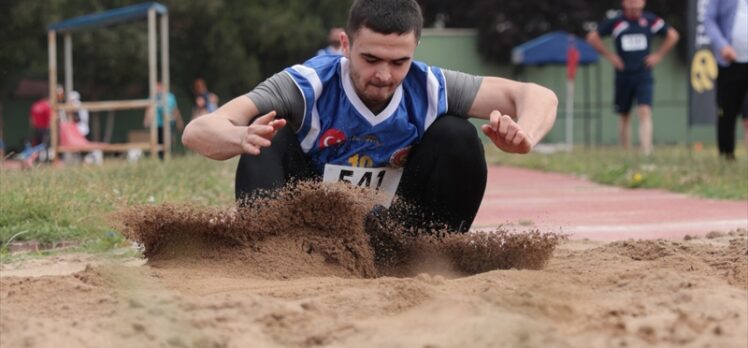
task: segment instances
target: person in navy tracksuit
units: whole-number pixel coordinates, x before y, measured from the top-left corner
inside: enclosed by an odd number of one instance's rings
[[[654,82],[652,70],[672,48],[680,38],[678,32],[666,24],[664,20],[650,12],[644,10],[646,0],[622,0],[622,9],[613,16],[600,22],[596,29],[588,33],[587,40],[599,53],[611,62],[615,69],[615,95],[614,100],[615,112],[619,114],[619,137],[621,145],[626,149],[630,148],[629,116],[634,100],[637,104],[637,112],[639,119],[639,137],[642,153],[648,156],[652,151],[653,134],[652,117],[653,87]],[[601,37],[612,36],[615,44],[615,52],[608,50],[602,42]],[[664,40],[656,51],[651,50],[654,36],[665,36]]]

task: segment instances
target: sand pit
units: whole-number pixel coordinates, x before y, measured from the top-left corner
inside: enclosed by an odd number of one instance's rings
[[[123,213],[123,232],[144,244],[147,262],[95,259],[76,255],[21,264],[3,265],[0,271],[0,346],[45,347],[159,346],[166,347],[463,347],[746,347],[748,343],[748,235],[741,231],[679,241],[622,241],[606,244],[589,241],[567,241],[555,235],[531,231],[520,233],[501,227],[491,233],[460,235],[425,235],[403,230],[394,235],[372,235],[364,230],[364,220],[371,207],[370,199],[342,188],[326,188],[320,200],[320,187],[304,186],[269,200],[255,202],[245,209],[227,210],[169,206],[138,207]],[[371,242],[386,251],[372,249]]]
[[[226,210],[168,205],[134,207],[114,216],[122,224],[118,228],[130,239],[142,244],[150,265],[156,267],[190,264],[210,265],[223,271],[232,271],[265,279],[285,279],[319,276],[334,276],[352,278],[375,278],[385,276],[414,276],[424,271],[462,276],[500,269],[542,269],[563,235],[533,231],[518,233],[502,228],[487,233],[453,234],[441,229],[426,232],[408,229],[399,224],[397,216],[380,213],[376,219],[369,216],[374,207],[372,193],[343,184],[330,185],[313,182],[301,182],[267,198],[255,199],[241,207]]]

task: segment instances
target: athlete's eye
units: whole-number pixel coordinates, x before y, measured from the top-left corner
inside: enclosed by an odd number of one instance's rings
[[[403,59],[399,60],[396,60],[391,63],[395,66],[400,67],[408,63],[409,61],[409,59]]]

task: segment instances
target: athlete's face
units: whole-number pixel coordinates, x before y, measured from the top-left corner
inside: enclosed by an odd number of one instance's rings
[[[382,110],[386,105],[396,89],[402,82],[409,70],[417,44],[414,31],[399,36],[395,33],[386,35],[377,33],[363,26],[355,35],[351,43],[343,37],[343,53],[349,60],[350,77],[358,95],[367,106],[374,111]]]
[[[626,11],[640,11],[644,9],[646,2],[645,0],[622,0],[622,8]]]

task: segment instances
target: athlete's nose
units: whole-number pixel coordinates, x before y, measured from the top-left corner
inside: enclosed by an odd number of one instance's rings
[[[389,84],[391,79],[391,74],[389,70],[386,66],[380,66],[377,70],[376,74],[375,75],[375,82],[378,84]]]

